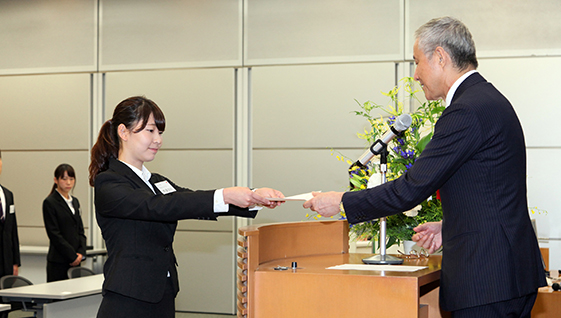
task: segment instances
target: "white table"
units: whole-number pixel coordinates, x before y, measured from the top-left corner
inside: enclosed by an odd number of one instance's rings
[[[0,304],[0,312],[7,311],[11,309],[11,305],[9,304]]]
[[[71,317],[95,317],[101,301],[101,293],[104,276],[102,274],[54,282],[0,290],[0,296],[7,301],[19,301],[32,302],[37,304],[37,317],[41,318],[54,317],[60,318]]]

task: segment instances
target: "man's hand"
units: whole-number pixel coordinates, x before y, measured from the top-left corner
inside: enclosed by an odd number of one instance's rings
[[[311,210],[316,212],[325,217],[330,217],[340,212],[340,203],[344,192],[328,192],[324,193],[316,192],[312,192],[314,197],[303,204],[303,208],[308,208]]]
[[[259,188],[254,191],[254,192],[264,198],[284,198],[285,196],[279,191],[274,189],[268,188]],[[281,204],[285,202],[286,201],[269,201],[272,203],[268,205],[263,205],[271,209],[281,205]]]
[[[419,246],[424,248],[431,254],[437,251],[441,247],[442,243],[442,221],[438,222],[429,222],[422,224],[418,226],[413,229],[417,233],[412,236],[412,240]]]

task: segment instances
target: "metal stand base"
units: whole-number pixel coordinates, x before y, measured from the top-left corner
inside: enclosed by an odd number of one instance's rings
[[[368,264],[389,265],[398,265],[403,263],[403,259],[389,255],[375,255],[370,257],[362,259],[363,263]]]

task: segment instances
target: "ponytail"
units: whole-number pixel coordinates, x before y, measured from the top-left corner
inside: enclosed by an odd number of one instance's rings
[[[119,140],[117,135],[116,137],[116,128],[112,129],[112,124],[111,120],[107,120],[101,127],[98,138],[91,150],[91,161],[89,167],[89,182],[90,186],[94,186],[96,176],[100,173],[108,169],[109,159],[118,157],[119,145]]]

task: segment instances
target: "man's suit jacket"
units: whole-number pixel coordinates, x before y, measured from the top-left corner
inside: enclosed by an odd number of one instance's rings
[[[14,198],[12,192],[1,185],[5,196],[5,208],[4,212],[5,216],[5,221],[0,227],[2,230],[2,251],[1,251],[3,259],[2,267],[3,275],[13,275],[13,266],[16,265],[20,266],[20,256],[18,232],[14,204]],[[14,214],[9,212],[14,211]]]
[[[176,294],[179,289],[173,243],[174,236],[178,220],[185,219],[216,220],[218,215],[234,215],[246,217],[255,217],[256,213],[231,205],[229,212],[221,214],[214,213],[213,209],[214,191],[195,191],[177,186],[167,178],[153,173],[150,182],[156,192],[156,196],[145,182],[126,165],[115,159],[111,159],[108,170],[100,173],[95,180],[95,197],[96,217],[106,243],[108,257],[104,267],[105,280],[103,290],[117,293],[140,300],[153,303],[159,302],[163,296],[169,271]],[[156,184],[166,180],[177,191],[163,195]]]
[[[85,256],[86,250],[86,239],[81,215],[80,205],[78,199],[74,197],[72,203],[76,214],[73,214],[68,205],[61,195],[56,190],[43,201],[43,217],[46,231],[50,241],[47,259],[50,262],[69,264],[75,261],[78,253]]]
[[[434,136],[411,169],[396,180],[372,189],[344,194],[343,203],[350,223],[356,223],[406,211],[440,189],[443,212],[442,234],[443,248],[441,283],[441,308],[450,311],[519,297],[536,291],[538,287],[545,285],[544,270],[536,237],[529,218],[526,194],[526,158],[523,131],[514,110],[508,100],[479,74],[474,72],[458,88],[449,107],[445,110],[436,124]]]

